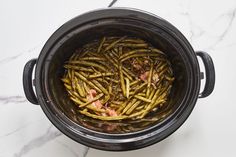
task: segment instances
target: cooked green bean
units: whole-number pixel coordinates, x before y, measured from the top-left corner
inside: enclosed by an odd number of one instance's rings
[[[146,97],[148,97],[150,93],[151,79],[152,79],[153,71],[153,64],[151,63],[150,71],[149,72],[148,81],[147,88]]]
[[[156,53],[142,53],[138,54],[129,55],[126,57],[122,57],[124,58],[120,59],[120,62],[125,62],[123,61],[127,60],[131,58],[140,57],[145,57],[149,56],[150,57],[156,57],[156,59],[158,59],[157,55],[158,56],[160,55]]]
[[[105,61],[105,59],[100,57],[84,57],[79,60],[92,61],[90,60],[97,61]]]
[[[64,78],[62,79],[61,79],[64,83],[69,84],[70,84],[70,80],[68,78]]]
[[[136,88],[133,94],[136,94],[144,89],[147,84],[148,83],[143,83],[143,84]]]
[[[86,83],[87,82],[82,82],[83,84],[84,89],[86,93],[89,93],[90,90]]]
[[[130,83],[130,86],[133,86],[141,82],[141,80],[139,79],[136,80]]]
[[[105,79],[115,83],[118,83],[120,81],[110,78],[111,77],[106,77]]]
[[[81,97],[85,97],[86,96],[84,88],[82,87],[81,86],[77,78],[75,78],[76,82],[76,88],[78,92]]]
[[[81,110],[83,111],[78,111],[81,113],[89,117],[96,118],[94,119],[107,120],[119,120],[127,118],[127,116],[110,116],[112,117],[106,116],[99,116],[95,114],[92,114],[86,111],[87,110]]]
[[[138,100],[136,99],[132,99],[126,106],[123,110],[121,114],[127,113],[125,112]]]
[[[115,62],[109,55],[105,54],[104,55],[107,59],[107,60],[113,64],[113,66],[115,66],[118,70],[118,62]],[[132,77],[124,70],[123,72],[125,76],[126,74],[126,77],[130,79],[131,81],[132,79]],[[122,67],[123,69],[125,68],[123,67]]]
[[[147,53],[152,51],[148,49],[137,49],[139,50],[134,50],[126,53],[121,56],[120,59],[121,60],[127,57],[132,55],[141,53],[142,52]]]
[[[126,86],[126,97],[129,98],[130,86],[129,79],[127,78],[125,78]]]
[[[137,108],[137,106],[142,102],[140,101],[136,101],[126,112],[126,114],[128,114],[132,113],[135,108]]]
[[[104,94],[109,94],[107,90],[96,80],[92,80],[91,82],[95,84],[94,85],[100,89]]]
[[[121,64],[120,66],[119,64],[119,72],[120,80],[121,88],[123,92],[123,95],[126,96],[125,84],[124,79],[122,68]]]
[[[146,98],[138,95],[133,96],[138,99],[148,103],[152,102],[152,100]]]
[[[86,72],[95,72],[91,69],[85,68],[84,67],[80,67],[72,65],[64,65],[64,67],[68,69],[72,69]]]
[[[116,57],[117,58],[119,58],[118,54],[114,51],[116,50],[112,50],[111,49],[110,54]]]
[[[72,90],[72,87],[69,85],[65,83],[64,82],[64,86],[67,88],[65,89]]]
[[[113,47],[118,43],[127,37],[125,37],[125,36],[115,41],[108,46],[104,49],[105,52],[112,48]]]
[[[100,90],[96,85],[91,82],[87,80],[87,78],[80,74],[81,73],[75,72],[75,75],[79,77],[79,78],[90,86],[95,89],[99,92],[101,92],[101,88]]]
[[[117,73],[99,73],[97,74],[93,74],[88,76],[88,78],[95,78],[108,76],[112,76],[116,74]]]
[[[107,38],[103,37],[97,50],[97,53],[100,53],[102,47],[106,39]]]
[[[98,64],[93,62],[83,61],[71,61],[68,63],[72,64],[76,64],[88,66],[92,66],[97,68],[103,71],[107,71],[108,70],[104,67]]]
[[[73,114],[84,115],[86,117],[107,121],[114,121],[128,119],[140,123],[140,128],[148,126],[148,124],[161,119],[164,117],[162,113],[167,114],[171,108],[171,103],[168,102],[172,86],[175,79],[173,71],[165,53],[143,40],[138,38],[123,36],[125,37],[103,37],[99,40],[93,41],[77,49],[64,64],[65,72],[61,79],[68,94],[68,98],[73,101],[76,108]],[[147,115],[151,112],[157,112],[160,116],[149,118]],[[131,121],[127,121],[127,128],[119,129],[118,130],[125,132],[131,129],[129,123]],[[79,115],[77,118],[81,118]]]

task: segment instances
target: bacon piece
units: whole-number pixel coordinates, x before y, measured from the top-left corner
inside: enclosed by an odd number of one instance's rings
[[[108,114],[110,116],[118,116],[115,110],[107,108]]]
[[[147,81],[149,75],[149,71],[147,71],[143,73],[139,76],[141,80],[146,81]]]

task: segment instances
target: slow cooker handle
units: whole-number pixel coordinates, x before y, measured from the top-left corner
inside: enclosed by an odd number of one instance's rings
[[[203,98],[209,96],[212,92],[214,90],[215,82],[215,70],[214,65],[212,59],[208,53],[201,51],[197,51],[196,54],[198,56],[201,58],[205,67],[205,71],[206,75],[205,73],[206,78],[204,79],[206,79],[205,86],[203,90],[199,95],[199,98]]]
[[[38,101],[34,92],[33,88],[32,79],[32,75],[33,69],[36,63],[37,59],[32,59],[30,60],[25,64],[23,72],[23,86],[25,95],[29,102],[30,102],[37,105],[38,103]]]

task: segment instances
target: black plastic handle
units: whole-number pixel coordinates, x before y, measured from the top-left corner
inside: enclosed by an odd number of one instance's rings
[[[212,59],[208,53],[201,51],[197,51],[196,53],[202,60],[205,67],[205,71],[206,75],[205,73],[206,78],[204,79],[206,79],[205,86],[203,90],[199,95],[199,98],[203,98],[209,96],[212,92],[214,90],[215,82],[215,70],[214,65]]]
[[[25,95],[29,102],[33,103],[34,104],[38,104],[38,101],[33,89],[32,79],[32,75],[33,69],[36,63],[37,59],[32,59],[30,60],[25,64],[23,72],[23,86]]]

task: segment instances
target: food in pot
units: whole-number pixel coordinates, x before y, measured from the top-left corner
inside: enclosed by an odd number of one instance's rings
[[[165,53],[143,40],[138,38],[123,36],[125,37],[104,37],[100,40],[93,41],[76,50],[76,51],[64,65],[65,73],[62,79],[66,90],[73,103],[78,106],[78,112],[89,117],[102,120],[142,119],[151,112],[154,112],[163,108],[167,103],[174,79],[173,73],[170,62],[169,62]]]

